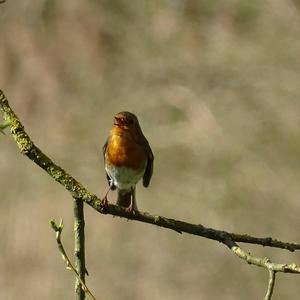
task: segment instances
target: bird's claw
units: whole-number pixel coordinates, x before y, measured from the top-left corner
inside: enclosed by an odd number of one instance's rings
[[[129,214],[134,215],[135,215],[137,211],[134,207],[132,202],[126,209],[126,210]]]
[[[106,195],[101,201],[100,206],[101,211],[104,212],[106,211],[109,205],[109,203]]]

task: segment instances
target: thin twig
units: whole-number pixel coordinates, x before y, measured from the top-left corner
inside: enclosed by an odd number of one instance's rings
[[[266,295],[263,300],[270,300],[272,296],[273,291],[275,282],[275,278],[276,272],[291,273],[296,274],[300,274],[300,267],[293,263],[289,264],[280,264],[271,262],[267,257],[263,258],[254,256],[242,249],[239,245],[229,239],[224,241],[224,244],[237,256],[248,263],[260,267],[262,267],[268,270],[269,276],[268,287]]]
[[[226,239],[222,242],[222,243],[226,245],[235,255],[244,260],[249,264],[256,265],[254,266],[262,267],[268,270],[272,269],[273,270],[277,272],[287,273],[300,274],[300,267],[297,265],[293,263],[288,264],[276,263],[271,262],[268,258],[264,257],[264,258],[254,256],[244,250],[236,243],[231,239],[230,238]]]
[[[0,124],[0,132],[5,135],[5,132],[3,130],[8,127],[9,127],[10,123],[11,122],[7,121],[2,124]]]
[[[84,292],[90,295],[92,299],[96,300],[96,299],[92,293],[90,291],[83,280],[81,278],[79,274],[75,268],[72,264],[66,253],[61,240],[61,235],[64,225],[63,226],[63,221],[61,218],[59,226],[56,224],[55,220],[51,220],[50,223],[50,224],[52,228],[56,233],[56,239],[58,247],[59,250],[65,263],[66,263],[67,269],[72,270],[75,274],[76,277],[82,286]]]
[[[275,283],[276,273],[274,270],[270,269],[269,270],[269,276],[268,287],[267,292],[264,298],[264,300],[270,300],[272,296],[274,288]]]

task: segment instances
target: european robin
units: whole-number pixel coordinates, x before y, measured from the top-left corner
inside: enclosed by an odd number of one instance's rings
[[[127,208],[130,212],[134,212],[137,208],[135,193],[136,185],[141,178],[143,178],[143,186],[148,188],[153,172],[153,163],[154,157],[148,141],[143,134],[137,118],[134,114],[126,111],[118,113],[114,117],[114,122],[108,138],[103,147],[104,163],[107,177],[109,185],[109,189],[105,196],[105,200],[109,191],[117,189],[118,194],[117,205]]]

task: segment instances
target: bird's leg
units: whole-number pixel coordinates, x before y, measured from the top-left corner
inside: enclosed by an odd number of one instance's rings
[[[105,194],[104,198],[103,196],[103,201],[108,202],[108,201],[107,197],[109,192],[111,189],[111,185]]]
[[[109,206],[108,205],[108,200],[107,198],[108,194],[112,188],[113,184],[111,180],[109,186],[109,187],[106,193],[105,194],[105,195],[102,200],[102,205],[105,207]]]
[[[130,203],[127,209],[129,213],[134,214],[135,214],[135,211],[137,211],[136,203],[135,192],[135,187],[133,187],[131,193],[130,199]]]

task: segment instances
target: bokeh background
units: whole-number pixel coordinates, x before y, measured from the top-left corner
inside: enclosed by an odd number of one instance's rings
[[[41,149],[93,192],[102,197],[107,188],[101,150],[112,123],[112,116],[119,111],[128,110],[137,114],[155,155],[154,177],[148,190],[139,185],[137,189],[138,205],[141,210],[225,230],[261,236],[272,236],[282,240],[299,242],[300,217],[300,2],[296,0],[165,1],[161,0],[76,1],[72,0],[8,1],[0,6],[0,84],[31,137]],[[262,299],[267,287],[267,271],[243,263],[221,244],[202,238],[177,233],[148,225],[101,215],[86,206],[86,243],[87,265],[90,275],[86,282],[98,299],[125,300],[143,299]],[[19,153],[11,135],[0,136],[0,299],[73,299],[73,274],[66,269],[57,249],[53,231],[49,228],[48,219],[63,217],[65,224],[63,240],[70,256],[73,250],[72,198],[43,171]],[[298,299],[300,291],[299,276],[279,274],[273,299]],[[300,262],[299,254],[255,246],[244,245],[252,254],[268,257],[277,262]],[[116,193],[110,193],[109,199],[115,202]]]

